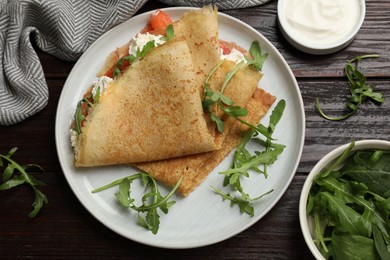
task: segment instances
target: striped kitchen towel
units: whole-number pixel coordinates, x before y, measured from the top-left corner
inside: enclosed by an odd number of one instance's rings
[[[17,0],[0,0],[0,125],[10,125],[15,124],[35,114],[45,107],[48,101],[48,88],[40,62],[32,43],[43,51],[63,60],[74,61],[99,37],[105,32],[114,26],[130,18],[148,0]],[[172,5],[203,6],[209,4],[215,4],[221,9],[246,7],[261,4],[269,0],[167,0],[159,1]]]

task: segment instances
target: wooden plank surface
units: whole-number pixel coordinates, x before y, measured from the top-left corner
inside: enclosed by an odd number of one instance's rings
[[[66,78],[75,62],[64,62],[38,50],[49,88],[50,97],[48,105],[38,114],[14,126],[0,126],[0,153],[5,153],[16,145],[19,149],[13,158],[22,163],[35,163],[41,165],[46,171],[39,174],[39,179],[47,183],[43,189],[50,202],[35,219],[26,218],[33,200],[32,191],[26,187],[0,192],[0,259],[28,258],[39,259],[156,259],[164,257],[174,259],[313,259],[303,239],[299,226],[298,207],[300,192],[306,176],[317,161],[324,155],[335,147],[353,140],[370,139],[390,140],[390,2],[386,0],[379,1],[367,0],[367,10],[366,19],[360,32],[352,44],[345,49],[332,55],[318,56],[308,55],[294,49],[283,39],[277,26],[276,13],[277,0],[261,6],[252,8],[223,11],[252,26],[267,37],[283,55],[291,67],[298,81],[303,98],[306,116],[306,133],[305,144],[298,170],[290,186],[282,198],[266,216],[250,228],[234,237],[217,244],[195,249],[181,250],[169,250],[150,247],[125,239],[106,228],[93,217],[79,202],[69,187],[59,165],[55,146],[54,129],[57,104]],[[315,97],[319,97],[324,109],[332,115],[342,114],[345,110],[346,97],[348,93],[348,85],[343,74],[343,68],[347,60],[359,54],[376,53],[380,55],[380,59],[371,59],[360,63],[361,69],[369,76],[368,81],[376,85],[376,89],[385,92],[386,100],[381,106],[370,102],[364,103],[356,115],[347,120],[339,122],[330,122],[320,117],[314,106]],[[139,12],[167,6],[155,1],[150,1]]]

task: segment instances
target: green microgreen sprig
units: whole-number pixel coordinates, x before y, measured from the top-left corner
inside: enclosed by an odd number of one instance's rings
[[[92,108],[94,104],[96,104],[100,99],[100,87],[98,87],[95,95],[92,94],[92,92],[86,97],[84,98],[78,103],[74,117],[74,125],[73,130],[77,132],[77,134],[79,134],[83,131],[81,129],[82,127],[82,123],[86,118],[82,111],[83,109],[83,103],[87,103],[88,108]],[[93,103],[89,100],[93,99]]]
[[[2,182],[0,186],[0,190],[8,190],[23,184],[27,184],[31,186],[33,190],[35,195],[35,199],[32,205],[33,209],[28,215],[28,217],[32,218],[36,216],[42,208],[44,204],[48,204],[48,198],[37,188],[46,184],[38,180],[26,171],[33,168],[37,168],[43,171],[43,170],[39,165],[33,164],[20,165],[15,160],[11,159],[12,155],[16,152],[17,148],[13,148],[5,155],[0,154],[0,167],[4,167],[6,162],[8,163],[3,172],[2,177]]]
[[[241,184],[242,177],[248,177],[250,176],[249,172],[252,171],[263,174],[267,179],[268,175],[266,166],[274,163],[277,158],[284,150],[285,146],[280,144],[274,143],[271,136],[273,133],[276,125],[280,120],[283,114],[285,107],[285,100],[280,100],[273,110],[270,119],[269,128],[262,126],[261,129],[265,128],[268,132],[265,140],[261,139],[259,135],[263,133],[256,130],[261,127],[253,128],[243,134],[243,137],[234,154],[231,168],[219,173],[225,175],[223,184],[223,188],[229,186],[233,191],[237,191],[239,195],[238,197],[233,196],[230,192],[225,193],[221,190],[220,190],[213,187],[211,188],[225,200],[230,200],[230,206],[238,205],[241,213],[245,213],[251,216],[254,216],[254,208],[252,203],[259,200],[274,190],[271,190],[259,196],[252,198],[249,194],[245,192]],[[252,139],[263,145],[265,149],[262,151],[257,151],[253,154],[251,153],[245,148],[247,143]],[[263,165],[263,170],[259,169]]]
[[[224,130],[224,123],[222,119],[212,112],[212,107],[215,103],[225,114],[243,123],[269,137],[266,129],[261,126],[257,127],[250,124],[239,118],[248,114],[248,110],[240,106],[235,106],[233,101],[228,97],[223,94],[224,91],[227,85],[239,69],[244,63],[244,61],[237,63],[233,69],[227,73],[225,78],[222,84],[220,91],[213,91],[210,87],[209,81],[211,77],[217,70],[222,64],[225,60],[222,60],[213,68],[207,77],[205,81],[204,88],[204,99],[203,104],[204,110],[210,113],[210,117],[212,121],[216,123],[217,129],[221,134]],[[260,47],[259,43],[257,41],[253,41],[250,48],[249,52],[253,58],[245,57],[246,62],[247,61],[248,65],[259,71],[262,69],[263,64],[267,58],[268,54],[263,54]]]
[[[320,103],[318,98],[316,98],[316,107],[318,111],[322,117],[328,120],[336,121],[343,120],[351,116],[357,112],[362,102],[366,100],[366,99],[370,99],[380,103],[384,102],[384,93],[374,92],[374,84],[367,85],[366,80],[366,76],[361,72],[357,69],[357,65],[360,60],[368,58],[378,58],[380,55],[372,54],[366,55],[358,56],[348,61],[344,69],[346,75],[350,86],[350,96],[347,102],[347,108],[351,111],[346,114],[342,116],[338,117],[332,117],[325,114],[321,108]],[[356,65],[353,64],[356,63]]]
[[[250,58],[245,56],[246,62],[247,60],[248,65],[253,66],[256,70],[261,71],[264,63],[268,56],[268,54],[266,53],[262,53],[262,51],[258,42],[259,41],[253,41],[250,47],[249,52],[253,58]]]
[[[153,40],[151,40],[144,45],[142,49],[138,48],[137,47],[136,54],[134,54],[136,55],[130,54],[119,59],[114,67],[113,74],[114,79],[115,79],[120,75],[122,71],[121,71],[120,67],[123,66],[124,61],[129,61],[130,64],[134,63],[137,60],[139,60],[145,57],[147,53],[149,53],[154,47],[155,49],[155,41]]]
[[[166,196],[162,196],[157,184],[153,177],[146,173],[142,172],[127,177],[116,180],[111,183],[92,191],[92,193],[96,193],[118,185],[119,185],[119,190],[115,194],[118,201],[123,207],[132,209],[138,212],[138,217],[137,224],[149,230],[154,234],[157,234],[160,223],[160,216],[157,212],[160,210],[167,215],[169,209],[176,201],[169,201],[170,199],[179,187],[182,180],[182,176],[172,189]],[[131,197],[131,184],[135,179],[140,179],[145,189],[145,194],[141,197],[142,204],[139,206],[136,205],[136,200]]]
[[[174,33],[174,29],[172,24],[169,24],[166,29],[165,32],[165,36],[161,37],[162,40],[167,41],[168,41],[174,38],[175,34]]]
[[[210,113],[211,120],[215,122],[218,130],[221,134],[224,130],[224,123],[222,119],[212,112],[212,107],[215,103],[222,111],[226,110],[230,114],[235,117],[245,116],[248,112],[246,109],[239,106],[233,106],[233,101],[228,97],[223,94],[224,89],[233,76],[241,66],[243,64],[243,60],[239,63],[230,71],[227,74],[220,91],[213,91],[210,87],[209,81],[210,77],[223,62],[222,60],[211,72],[207,78],[204,87],[204,91],[205,97],[203,103],[204,109]]]
[[[120,67],[122,66],[124,61],[127,60],[131,64],[135,62],[137,60],[139,60],[145,57],[150,51],[156,47],[155,41],[151,40],[144,45],[142,49],[138,48],[137,47],[136,54],[137,55],[130,54],[119,59],[116,64],[113,71],[113,75],[114,79],[118,76],[120,75],[121,71]],[[174,38],[174,30],[172,24],[168,25],[165,31],[165,36],[161,37],[164,41],[168,41]]]
[[[82,112],[82,105],[84,101],[84,99],[80,101],[79,101],[77,105],[76,111],[74,117],[74,125],[73,130],[77,132],[77,134],[81,134],[82,130],[81,131],[82,125],[82,123],[85,119],[85,117]]]

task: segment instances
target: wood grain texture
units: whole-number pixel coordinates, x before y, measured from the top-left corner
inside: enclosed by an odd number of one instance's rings
[[[16,125],[7,127],[0,126],[0,153],[5,153],[16,145],[19,149],[13,158],[21,163],[37,163],[45,169],[44,173],[37,172],[37,177],[48,184],[42,189],[49,199],[49,203],[35,219],[26,218],[33,201],[33,193],[27,186],[0,192],[0,259],[15,259],[19,258],[46,259],[157,259],[165,258],[178,259],[313,259],[303,239],[299,226],[298,209],[300,192],[307,175],[311,169],[320,158],[336,147],[352,140],[369,139],[379,139],[390,140],[390,4],[387,0],[378,1],[366,0],[367,8],[366,19],[357,37],[351,45],[337,53],[331,55],[319,56],[308,55],[296,50],[283,39],[276,23],[276,7],[277,1],[273,0],[262,6],[245,9],[230,10],[225,12],[249,24],[267,37],[283,55],[291,67],[297,79],[303,98],[306,116],[306,137],[302,157],[296,174],[290,186],[282,198],[268,214],[253,226],[236,236],[217,244],[195,249],[183,250],[170,250],[149,247],[126,239],[106,228],[91,215],[81,204],[74,195],[66,181],[58,161],[55,145],[54,130],[57,103],[67,76],[75,63],[62,61],[38,50],[49,88],[50,97],[48,105],[38,114]],[[345,112],[346,97],[348,93],[348,85],[343,73],[343,68],[347,60],[359,54],[377,53],[382,56],[378,59],[372,59],[361,62],[359,66],[369,76],[368,82],[376,85],[376,89],[385,93],[386,101],[380,105],[366,101],[354,116],[341,122],[329,122],[320,117],[314,106],[315,97],[319,97],[324,110],[332,115],[339,115]],[[155,1],[149,1],[139,12],[167,6]]]

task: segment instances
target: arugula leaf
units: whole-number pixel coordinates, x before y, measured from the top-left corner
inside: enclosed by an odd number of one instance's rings
[[[373,228],[373,235],[375,248],[382,260],[383,259],[390,259],[390,253],[388,249],[387,248],[389,243],[386,240],[381,231],[378,227],[374,225]]]
[[[226,194],[224,193],[220,190],[213,187],[211,187],[213,190],[223,198],[223,200],[229,200],[231,201],[230,206],[238,205],[241,213],[245,213],[251,216],[251,217],[254,216],[254,209],[253,207],[249,205],[249,201],[246,201],[236,197],[232,197],[229,192]]]
[[[222,133],[224,130],[224,123],[222,119],[213,113],[212,107],[215,103],[223,112],[235,118],[242,116],[247,114],[247,110],[238,106],[233,106],[233,103],[231,99],[223,94],[223,92],[226,87],[228,83],[237,71],[242,65],[243,61],[237,64],[232,70],[228,72],[221,87],[221,91],[214,91],[210,88],[209,79],[221,65],[224,62],[222,61],[216,65],[208,76],[205,82],[204,89],[204,93],[205,97],[203,103],[204,109],[210,113],[210,117],[212,121],[216,123],[218,132]]]
[[[34,192],[35,199],[32,205],[34,209],[27,215],[31,218],[35,217],[39,212],[42,209],[43,205],[48,203],[47,197],[37,188],[46,184],[38,180],[28,173],[27,174],[27,170],[33,168],[37,168],[43,171],[43,169],[38,165],[34,164],[20,165],[10,157],[16,152],[17,148],[13,148],[5,155],[0,154],[0,167],[4,167],[4,162],[8,162],[7,166],[4,171],[2,177],[3,182],[0,186],[0,190],[7,190],[18,186],[26,183],[31,186]]]
[[[390,152],[381,152],[381,159],[373,163],[370,160],[372,155],[376,151],[357,151],[352,158],[344,167],[344,173],[354,180],[361,183],[365,184],[371,191],[383,197],[388,198],[390,194],[386,194],[390,189]]]
[[[137,60],[139,60],[143,58],[154,48],[155,48],[155,41],[153,40],[151,40],[144,45],[142,49],[138,48],[137,47],[136,54],[137,55],[130,54],[119,59],[115,65],[113,71],[113,75],[114,79],[118,77],[122,71],[121,71],[120,67],[123,66],[123,62],[125,61],[129,61],[130,64],[134,63]]]
[[[136,52],[136,57],[137,59],[141,59],[146,56],[146,54],[150,52],[154,47],[155,49],[155,42],[156,41],[152,40],[148,42],[143,46],[142,50],[138,48]]]
[[[215,103],[219,108],[222,111],[227,115],[235,119],[241,123],[246,125],[258,132],[264,135],[268,138],[270,137],[268,130],[263,125],[255,126],[239,118],[248,114],[247,109],[239,106],[235,106],[231,99],[223,94],[223,92],[226,87],[228,83],[237,71],[243,64],[243,61],[237,64],[232,70],[228,72],[226,78],[225,78],[220,91],[214,91],[210,88],[209,79],[222,64],[225,61],[223,60],[215,66],[206,79],[204,86],[204,99],[202,103],[204,110],[210,113],[210,117],[212,121],[216,123],[217,129],[221,134],[224,130],[224,123],[222,119],[213,113],[212,107]]]
[[[249,170],[255,170],[260,166],[258,165],[267,164],[273,164],[277,158],[277,156],[281,154],[283,150],[284,149],[275,149],[273,150],[267,151],[260,153],[256,156],[255,157],[251,157],[248,161],[244,161],[244,165],[243,163],[235,163],[239,166],[236,168],[231,168],[222,172],[220,172],[220,174],[229,175],[236,173],[245,173]],[[242,157],[238,158],[241,159]]]
[[[174,29],[172,24],[169,24],[166,29],[165,32],[165,36],[164,36],[161,38],[165,41],[168,41],[174,38]]]
[[[363,236],[355,235],[351,235],[341,230],[336,230],[332,235],[333,247],[334,255],[334,259],[341,259],[345,260],[352,259],[358,259],[371,260],[380,259],[375,249],[374,242],[373,240]]]
[[[270,117],[269,128],[269,132],[272,134],[274,131],[276,126],[280,120],[283,114],[286,104],[285,99],[284,101],[283,99],[279,101],[275,108],[272,112]]]
[[[273,110],[271,114],[268,129],[269,136],[272,136],[276,126],[280,120],[283,114],[286,104],[285,100],[280,100],[276,106]],[[266,143],[265,146],[266,151],[269,151],[272,147],[273,146],[271,141],[272,141],[270,137],[267,137]],[[264,174],[267,178],[268,175],[267,170],[267,164],[264,164],[263,170]]]
[[[138,212],[137,224],[149,230],[154,234],[158,233],[160,222],[160,216],[158,213],[158,209],[167,214],[169,209],[176,201],[169,201],[170,199],[179,187],[182,180],[182,176],[169,193],[165,196],[162,196],[158,188],[156,181],[149,174],[142,172],[120,179],[116,180],[104,186],[93,190],[92,193],[97,193],[115,186],[119,185],[119,188],[115,195],[118,201],[123,207],[132,209]],[[145,194],[141,197],[142,204],[139,206],[136,205],[136,200],[131,197],[131,184],[135,179],[140,179],[145,189]]]
[[[261,165],[266,166],[274,163],[277,158],[283,151],[285,147],[284,145],[274,143],[271,136],[274,130],[276,125],[281,119],[285,106],[285,100],[280,100],[271,113],[270,126],[267,128],[260,124],[249,131],[243,133],[243,137],[240,143],[237,147],[234,153],[232,165],[230,168],[219,173],[225,176],[224,179],[223,186],[225,187],[229,186],[233,191],[237,191],[240,197],[235,197],[229,193],[225,193],[221,190],[211,187],[213,190],[225,200],[229,200],[231,206],[238,205],[241,213],[245,213],[251,216],[254,216],[254,208],[251,203],[259,200],[273,191],[273,189],[260,196],[253,198],[247,193],[244,190],[241,184],[241,178],[244,177],[248,178],[250,176],[249,172],[251,171],[264,174],[267,178],[266,167],[263,171],[259,170]],[[265,149],[262,151],[256,151],[253,155],[245,148],[246,144],[254,137],[259,144],[264,145]],[[257,135],[265,133],[266,141],[263,140]]]
[[[74,118],[75,123],[74,125],[74,129],[79,135],[81,132],[82,122],[85,118],[85,117],[82,113],[82,105],[84,101],[83,100],[79,102],[77,106]]]
[[[358,56],[348,61],[344,69],[346,75],[350,86],[350,96],[347,102],[347,107],[351,111],[343,116],[337,117],[331,117],[325,114],[321,108],[320,103],[318,98],[316,98],[316,107],[321,116],[326,119],[334,121],[343,120],[351,116],[357,112],[362,102],[363,102],[367,99],[371,99],[379,103],[384,103],[384,94],[382,93],[374,92],[374,85],[367,85],[366,80],[366,76],[357,69],[357,64],[360,60],[368,58],[378,58],[380,55],[371,54],[367,55]],[[352,65],[356,62],[356,66]]]
[[[92,97],[93,99],[93,101],[95,104],[99,102],[100,98],[100,87],[98,87],[96,91],[96,94]]]
[[[249,65],[253,66],[256,70],[261,71],[262,69],[262,67],[268,55],[267,53],[263,54],[262,52],[258,41],[253,41],[250,47],[249,52],[253,58],[253,59],[246,57],[245,58]]]

